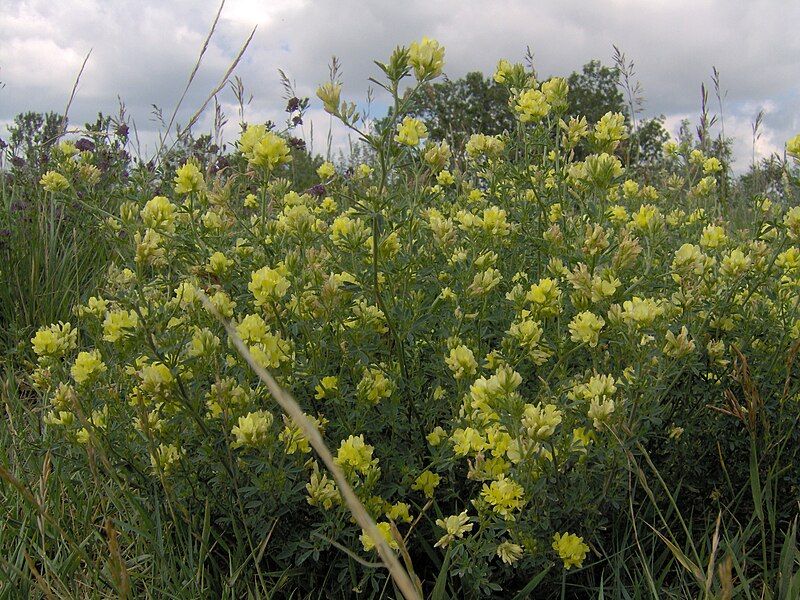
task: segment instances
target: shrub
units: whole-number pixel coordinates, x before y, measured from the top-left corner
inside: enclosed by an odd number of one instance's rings
[[[442,570],[459,596],[484,597],[522,591],[535,575],[550,570],[546,582],[589,581],[613,558],[606,549],[619,513],[628,509],[645,463],[679,480],[687,490],[684,507],[700,509],[701,523],[748,485],[753,472],[740,457],[756,447],[763,461],[779,460],[787,475],[775,489],[776,530],[786,527],[797,492],[797,388],[794,358],[800,336],[797,296],[800,211],[762,198],[743,208],[745,221],[729,223],[718,192],[719,169],[701,150],[683,145],[647,181],[629,179],[616,151],[629,134],[621,115],[606,114],[595,124],[566,116],[566,82],[540,84],[521,67],[509,67],[505,83],[518,121],[514,130],[495,137],[472,136],[464,156],[425,140],[426,128],[406,114],[419,88],[441,73],[442,49],[425,39],[410,51],[399,48],[382,68],[394,107],[382,131],[361,130],[355,105],[340,100],[336,81],[320,89],[327,110],[357,132],[376,158],[344,174],[322,164],[318,186],[295,190],[286,178],[292,157],[282,132],[252,125],[244,131],[229,168],[211,173],[210,165],[187,161],[155,198],[132,192],[106,227],[120,233],[119,253],[98,293],[76,308],[76,319],[38,333],[33,345],[39,362],[31,378],[50,405],[44,422],[62,470],[93,468],[149,503],[168,502],[174,521],[197,527],[193,515],[206,514],[220,565],[235,545],[248,547],[254,564],[232,585],[226,566],[211,575],[218,594],[227,584],[247,589],[264,573],[290,574],[291,588],[304,593],[330,588],[332,595],[377,594],[388,583],[384,573],[371,567],[375,543],[356,526],[330,476],[315,458],[296,424],[282,414],[201,301],[200,291],[235,328],[259,364],[270,370],[318,425],[346,476],[392,546],[405,555],[428,593]]]

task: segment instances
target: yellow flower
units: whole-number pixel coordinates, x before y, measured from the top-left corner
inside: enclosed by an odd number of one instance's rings
[[[703,164],[703,170],[705,174],[711,174],[719,172],[723,169],[722,164],[716,157],[712,157],[705,160]]]
[[[689,160],[691,163],[701,165],[705,162],[706,158],[702,151],[695,149],[690,152]]]
[[[460,379],[466,376],[471,376],[475,374],[478,366],[477,362],[472,351],[467,346],[461,345],[452,349],[445,361],[447,365],[454,374],[455,379]]]
[[[497,480],[488,485],[484,483],[481,493],[482,498],[492,507],[493,511],[499,514],[508,520],[514,520],[513,511],[521,509],[524,504],[524,490],[521,485],[508,478],[504,475],[500,475]]]
[[[702,247],[709,248],[716,248],[726,243],[728,239],[724,229],[719,226],[709,225],[704,228],[699,242]]]
[[[800,160],[800,134],[795,135],[795,136],[788,140],[786,145],[787,153]]]
[[[459,428],[454,431],[451,437],[453,443],[456,456],[465,456],[471,452],[476,453],[481,451],[486,447],[486,443],[479,431],[471,427],[465,429]]]
[[[535,312],[542,316],[552,316],[556,315],[560,312],[561,292],[556,281],[550,278],[544,278],[539,280],[536,284],[532,284],[526,295],[526,300],[535,306]]]
[[[158,397],[164,397],[175,380],[169,368],[161,362],[149,364],[144,364],[138,372],[141,382],[141,390],[146,393]]]
[[[600,429],[605,421],[608,419],[615,409],[615,403],[613,399],[601,398],[594,397],[590,401],[590,407],[587,414],[588,418],[593,420],[593,424],[595,428]]]
[[[430,445],[435,447],[439,445],[443,439],[447,436],[446,432],[441,426],[437,426],[431,433],[426,436],[426,438]]]
[[[447,532],[435,543],[434,547],[447,547],[452,542],[457,539],[461,539],[465,533],[469,532],[474,528],[471,522],[466,510],[457,515],[452,515],[445,518],[436,520],[436,525]]]
[[[639,192],[639,183],[629,179],[622,183],[622,189],[623,195],[627,198],[634,198]]]
[[[638,211],[632,215],[631,222],[638,230],[650,232],[658,228],[662,222],[663,218],[658,208],[650,204],[642,204]]]
[[[473,134],[468,141],[465,148],[468,155],[473,158],[480,156],[485,156],[491,158],[499,156],[504,149],[505,144],[499,136],[489,136],[482,134]]]
[[[433,172],[437,172],[442,170],[449,164],[452,154],[449,144],[445,140],[440,143],[427,146],[423,158],[426,163],[432,168]],[[439,181],[440,184],[445,185],[442,181]]]
[[[390,398],[395,388],[394,383],[378,368],[371,367],[365,370],[362,378],[357,385],[357,397],[364,402],[375,405],[383,399]]]
[[[303,433],[300,427],[284,415],[284,421],[285,425],[283,430],[279,435],[279,440],[285,444],[285,450],[287,454],[294,454],[297,452],[304,454],[309,453],[311,449],[310,443]],[[328,422],[325,418],[319,418],[309,415],[305,415],[315,426],[318,430],[322,431]]]
[[[544,94],[547,101],[555,111],[560,111],[566,109],[568,105],[567,100],[569,91],[569,87],[566,80],[560,77],[554,77],[541,85],[541,90]]]
[[[682,358],[695,351],[695,344],[689,337],[689,333],[686,326],[682,326],[680,334],[677,336],[671,331],[667,331],[665,338],[665,344],[663,351],[666,355],[678,359]]]
[[[326,376],[321,379],[319,384],[315,388],[315,398],[320,399],[327,398],[335,394],[338,388],[338,377],[334,376]]]
[[[324,110],[331,114],[337,114],[339,107],[341,90],[342,88],[341,84],[333,82],[326,82],[318,87],[316,94],[319,99],[323,102]]]
[[[438,173],[436,178],[439,185],[446,187],[452,185],[455,181],[453,176],[449,170],[444,169]]]
[[[319,166],[316,172],[319,177],[323,180],[327,180],[334,176],[335,172],[336,172],[333,164],[329,162],[325,162]]]
[[[605,323],[604,319],[596,315],[589,311],[585,311],[576,315],[569,324],[569,329],[571,333],[571,339],[576,342],[588,343],[590,347],[596,347],[599,341],[599,334]]]
[[[515,106],[515,110],[518,114],[521,122],[525,123],[529,122],[536,123],[548,114],[551,108],[544,93],[535,89],[529,89],[518,96]]]
[[[232,259],[228,259],[222,252],[217,251],[212,254],[209,260],[208,267],[210,272],[219,275],[224,274],[233,263]]]
[[[625,123],[625,117],[620,113],[613,113],[609,111],[602,116],[595,126],[593,137],[596,144],[603,152],[613,152],[616,148],[619,142],[627,138],[627,129]]]
[[[376,525],[379,532],[390,548],[397,550],[400,547],[392,534],[391,525],[389,522],[378,522]],[[365,531],[359,538],[365,551],[369,551],[375,549],[375,543],[369,535]]]
[[[397,502],[388,509],[385,514],[390,519],[396,522],[402,522],[409,523],[412,521],[412,517],[409,511],[410,507],[407,503],[401,502]]]
[[[581,567],[586,557],[589,548],[584,542],[582,538],[570,533],[562,534],[556,532],[552,546],[562,560],[567,570],[574,566]]]
[[[105,372],[107,368],[99,351],[95,349],[91,351],[81,351],[76,358],[75,362],[71,368],[70,373],[77,384],[82,384]]]
[[[132,310],[128,311],[122,310],[115,310],[107,313],[103,323],[103,338],[105,341],[114,342],[118,341],[138,326],[138,314]]]
[[[409,61],[414,69],[416,77],[420,81],[426,79],[438,77],[442,73],[445,49],[435,40],[425,37],[419,42],[413,42],[409,48]]]
[[[736,277],[742,274],[750,267],[751,263],[750,257],[744,254],[739,248],[733,250],[726,256],[722,259],[720,267],[720,274],[727,277]]]
[[[165,196],[155,196],[145,204],[140,213],[142,219],[145,225],[150,228],[161,228],[170,229],[173,223],[175,211],[175,207]]]
[[[283,339],[279,333],[267,333],[260,342],[250,346],[249,349],[256,363],[265,368],[277,368],[283,363],[293,359],[293,355],[291,342]]]
[[[76,347],[77,330],[74,330],[69,322],[65,323],[61,322],[39,329],[31,341],[33,350],[39,357],[58,358]]]
[[[194,162],[188,162],[178,169],[174,178],[175,188],[175,192],[179,194],[187,194],[200,191],[204,188],[205,184],[203,176],[198,167]]]
[[[518,561],[522,557],[523,551],[522,547],[509,541],[505,541],[498,545],[496,552],[497,556],[501,559],[503,563],[510,565]]]
[[[263,167],[270,171],[277,167],[292,161],[289,147],[285,139],[272,132],[266,132],[256,144],[253,148],[252,155],[249,160],[251,164]]]
[[[576,395],[586,400],[590,400],[596,398],[611,397],[616,393],[617,389],[615,384],[616,382],[612,375],[593,375],[586,384],[576,386],[575,391]]]
[[[105,430],[107,426],[108,407],[105,405],[102,410],[93,410],[88,420],[89,423],[94,429]],[[85,445],[89,443],[91,436],[89,429],[87,427],[83,427],[76,432],[76,441],[81,444]]]
[[[422,491],[427,498],[433,498],[435,488],[439,485],[441,478],[439,475],[427,470],[419,475],[412,486],[413,491],[414,490]]]
[[[476,296],[484,295],[496,287],[502,279],[502,276],[499,270],[494,268],[489,268],[484,271],[475,274],[472,282],[468,288],[469,293]]]
[[[320,473],[317,463],[313,461],[313,472],[310,478],[310,482],[305,486],[308,494],[307,500],[310,505],[315,506],[320,506],[326,510],[330,510],[333,506],[341,503],[341,497],[333,481],[328,478],[326,474]]]
[[[374,447],[365,443],[363,434],[356,436],[350,435],[346,440],[342,440],[335,461],[339,465],[347,471],[358,471],[365,475],[377,463],[377,459],[373,460],[373,455]]]
[[[717,180],[712,176],[708,176],[703,178],[692,188],[692,192],[699,197],[704,197],[708,196],[711,192],[715,190],[717,186]]]
[[[257,143],[263,138],[266,133],[266,126],[259,124],[257,125],[248,125],[241,135],[239,142],[239,149],[243,155],[249,159],[253,157],[253,150]]]
[[[583,173],[584,177],[589,183],[599,188],[606,188],[610,186],[616,178],[620,176],[625,172],[621,162],[616,156],[604,152],[600,154],[593,154],[587,157],[584,163]]]
[[[253,294],[257,306],[260,306],[281,300],[289,289],[290,283],[279,270],[266,267],[264,267],[256,271],[252,272],[250,282],[247,287]]]
[[[493,78],[496,83],[502,84],[507,81],[508,76],[512,74],[514,67],[511,62],[506,59],[501,59],[497,64],[495,72]]]
[[[270,437],[270,429],[273,422],[273,415],[267,411],[260,410],[255,412],[251,412],[244,416],[239,417],[237,425],[232,428],[231,433],[236,439],[231,443],[232,447],[237,448],[243,446],[255,447],[263,445],[269,441]]]
[[[541,403],[537,405],[527,404],[526,403],[522,419],[522,426],[527,430],[528,436],[537,441],[546,439],[553,435],[557,426],[562,422],[562,414],[554,404],[548,404],[542,405]]]
[[[55,192],[64,190],[69,187],[69,182],[62,174],[51,170],[45,173],[41,178],[39,182],[44,189],[49,192]]]
[[[421,140],[427,137],[427,128],[423,122],[409,116],[405,116],[402,123],[397,125],[397,134],[394,139],[399,143],[410,146],[417,146]]]
[[[789,231],[792,238],[795,239],[800,236],[800,206],[795,206],[788,210],[784,216],[783,222]]]
[[[162,443],[155,449],[151,455],[151,463],[152,467],[155,472],[162,472],[167,475],[184,454],[176,444],[171,444],[167,445]]]
[[[506,211],[496,206],[491,206],[483,211],[482,220],[482,224],[483,230],[493,236],[502,237],[506,236],[509,232],[511,228],[507,220],[507,215]]]
[[[640,327],[651,326],[657,317],[664,315],[664,308],[657,300],[650,298],[633,297],[632,299],[624,302],[622,317],[626,323]]]

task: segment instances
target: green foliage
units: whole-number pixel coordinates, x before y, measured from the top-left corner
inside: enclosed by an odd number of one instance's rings
[[[208,136],[180,138],[156,164],[130,164],[115,145],[111,120],[99,118],[92,149],[77,153],[68,143],[52,147],[32,176],[12,170],[4,180],[5,226],[12,231],[11,258],[29,236],[46,249],[7,270],[14,309],[4,314],[13,339],[32,338],[0,389],[8,418],[0,429],[0,517],[0,587],[34,597],[399,597],[331,478],[201,302],[201,291],[234,327],[253,355],[315,420],[350,484],[426,593],[435,598],[696,597],[793,597],[800,578],[800,555],[796,547],[800,385],[798,381],[800,214],[796,164],[783,163],[781,197],[732,197],[724,162],[725,143],[690,136],[662,148],[657,125],[632,132],[622,110],[586,123],[569,118],[577,109],[560,99],[558,82],[541,84],[512,64],[502,86],[473,75],[460,86],[435,88],[444,50],[425,41],[394,53],[378,83],[391,96],[391,113],[377,131],[361,130],[356,109],[333,84],[321,93],[327,109],[358,135],[375,160],[341,172],[308,153],[290,134],[305,104],[292,105],[286,129],[257,124],[245,128],[231,152]],[[494,88],[514,121],[500,130],[460,130],[459,154],[429,138],[455,135],[451,118],[476,126],[484,116],[470,112],[480,89]],[[592,63],[575,82],[592,98],[610,97],[613,72]],[[423,123],[419,102],[426,94],[465,95],[470,101]],[[653,145],[635,141],[646,160],[626,170],[619,157],[643,129]],[[23,197],[37,198],[36,220],[20,219],[9,207]],[[53,311],[37,304],[24,319],[15,315],[43,289],[52,297]],[[99,156],[119,159],[102,170]]]
[[[470,72],[462,78],[443,82],[426,84],[420,91],[417,115],[425,121],[432,139],[438,141],[447,141],[453,148],[462,148],[471,134],[482,133],[488,135],[494,135],[515,129],[515,119],[508,105],[509,93],[507,88],[496,83],[479,72]]]

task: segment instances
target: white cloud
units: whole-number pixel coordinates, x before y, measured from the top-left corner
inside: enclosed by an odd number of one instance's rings
[[[410,0],[406,2],[339,0],[228,0],[216,33],[177,120],[185,122],[222,75],[252,26],[258,25],[257,35],[237,71],[255,97],[247,118],[283,119],[283,93],[276,71],[281,67],[296,81],[298,94],[312,97],[317,84],[327,79],[329,59],[334,54],[342,59],[346,96],[357,101],[364,100],[368,77],[378,74],[372,60],[387,58],[394,47],[429,34],[446,45],[446,72],[456,78],[472,70],[492,71],[499,57],[519,59],[530,45],[540,75],[567,74],[594,57],[609,63],[614,42],[636,63],[637,76],[645,91],[648,115],[666,114],[671,124],[683,116],[696,119],[699,110],[701,81],[710,87],[711,66],[719,68],[724,89],[726,133],[737,135],[736,148],[750,161],[749,123],[761,105],[767,109],[759,151],[768,154],[800,128],[800,37],[793,31],[800,20],[800,3],[770,0],[696,2],[688,0],[631,0],[534,2],[515,0],[489,3],[477,0]],[[7,84],[0,92],[0,121],[24,110],[62,110],[85,53],[93,50],[72,109],[73,124],[93,119],[97,111],[116,113],[118,95],[124,99],[143,136],[154,138],[155,125],[148,118],[153,103],[170,113],[182,91],[218,6],[215,1],[163,0],[7,0],[0,8],[0,80]],[[309,115],[317,133],[327,129],[327,117],[317,110]],[[226,107],[233,101],[229,92],[222,93],[221,100]],[[230,126],[235,129],[236,111],[229,112]],[[347,135],[337,130],[334,137],[342,143]],[[324,147],[316,134],[315,150]],[[211,120],[206,117],[199,126],[209,127]]]

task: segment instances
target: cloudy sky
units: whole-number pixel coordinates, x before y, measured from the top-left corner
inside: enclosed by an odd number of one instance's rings
[[[342,62],[346,97],[363,102],[370,77],[377,75],[373,59],[385,60],[396,45],[406,44],[425,35],[436,38],[446,47],[445,72],[453,79],[475,69],[491,74],[499,57],[520,61],[530,46],[539,76],[567,75],[594,57],[610,64],[614,43],[635,61],[637,78],[644,89],[647,115],[664,114],[673,132],[682,118],[698,119],[701,82],[710,87],[712,65],[719,70],[726,95],[724,106],[725,134],[734,137],[739,168],[748,165],[752,155],[752,121],[760,109],[765,111],[763,132],[755,147],[760,157],[783,149],[784,141],[800,130],[800,3],[796,0],[579,0],[537,1],[437,0],[369,0],[227,0],[215,35],[176,121],[184,124],[218,82],[255,24],[258,31],[236,71],[254,98],[246,113],[246,121],[283,120],[283,92],[277,71],[281,67],[296,84],[298,93],[313,98],[305,133],[310,140],[310,122],[314,123],[314,149],[322,152],[330,121],[313,94],[317,84],[327,80],[329,59],[335,54]],[[159,127],[150,116],[153,103],[171,115],[219,6],[217,0],[1,0],[0,5],[0,132],[2,138],[14,115],[25,110],[62,112],[87,51],[92,50],[70,112],[71,124],[82,124],[102,112],[115,115],[121,97],[136,123],[145,154],[153,151]],[[233,94],[227,89],[218,99],[230,119],[229,135],[234,135],[238,120]],[[333,129],[334,145],[341,146],[347,141],[344,132]],[[199,124],[197,130],[210,130],[210,113]],[[372,114],[383,116],[379,96]]]

